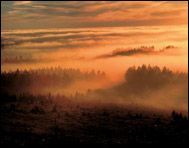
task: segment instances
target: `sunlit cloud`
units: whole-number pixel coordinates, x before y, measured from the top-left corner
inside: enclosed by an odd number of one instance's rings
[[[6,29],[14,28],[12,29],[35,28],[63,28],[70,27],[74,28],[87,27],[102,27],[125,26],[138,26],[161,25],[174,25],[187,24],[188,22],[187,16],[188,16],[188,2],[150,2],[130,2],[132,1],[124,2],[120,1],[114,2],[115,1],[93,2],[84,2],[80,1],[64,2],[59,2],[47,1],[43,2],[39,1],[15,1],[12,6],[10,3],[3,2],[2,10],[3,8],[2,20],[4,21],[3,28]],[[10,23],[14,19],[14,24]],[[9,6],[9,9],[5,8]]]
[[[6,31],[2,32],[2,37],[1,42],[2,40],[3,49],[5,48],[28,49],[39,49],[37,50],[44,49],[49,49],[53,51],[57,49],[58,48],[62,48],[63,50],[70,49],[77,49],[89,47],[88,50],[92,49],[95,47],[103,46],[111,44],[111,45],[116,44],[122,48],[124,41],[125,40],[127,40],[127,45],[130,39],[131,38],[136,36],[139,38],[157,37],[162,35],[166,35],[165,37],[168,39],[173,40],[183,40],[183,34],[182,36],[178,36],[174,39],[174,36],[171,36],[172,34],[179,33],[178,31],[173,28],[171,29],[169,26],[169,30],[160,30],[156,27],[149,29],[149,27],[148,26],[148,30],[143,30],[141,27],[140,29],[134,28],[121,28],[117,29],[113,28],[110,30],[105,28],[100,30],[96,29],[74,29],[70,30],[62,29],[57,29],[25,30],[21,31],[21,30],[10,31]]]
[[[14,4],[12,5],[17,6],[24,5],[28,5],[32,4],[32,1],[14,1]]]
[[[128,66],[133,63],[157,63],[160,65],[165,63],[171,66],[177,65],[177,67],[186,67],[187,56],[188,52],[188,2],[144,1],[143,2],[137,1],[71,1],[60,2],[52,1],[3,1],[1,6],[2,10],[1,20],[2,20],[1,44],[2,62],[6,64],[18,64],[35,63],[58,62],[62,65],[67,66],[99,67],[108,70],[108,65],[112,65],[116,68],[118,62]],[[140,47],[150,48],[151,46],[155,47],[147,51]],[[174,45],[174,48],[166,49],[167,45]],[[163,59],[155,61],[152,57]],[[179,60],[179,62],[174,61],[176,56]]]

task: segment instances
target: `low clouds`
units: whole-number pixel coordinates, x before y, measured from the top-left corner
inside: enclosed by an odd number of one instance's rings
[[[160,36],[164,34],[172,34],[177,33],[177,30],[171,29],[168,31],[164,30],[160,30],[159,31],[157,27],[151,27],[151,30],[146,31],[145,32],[143,27],[139,28],[134,28],[130,27],[130,28],[115,28],[87,29],[46,29],[26,30],[20,31],[22,30],[8,31],[3,31],[1,40],[3,49],[18,49],[20,50],[25,49],[30,50],[28,49],[33,49],[50,51],[54,51],[57,49],[67,50],[74,49],[88,48],[88,50],[92,49],[93,48],[116,44],[117,46],[121,46],[120,44],[120,40],[124,43],[129,43],[129,39],[131,39],[134,37],[145,38],[157,36]],[[128,54],[132,54],[136,52],[142,52],[144,51],[137,50],[130,53]],[[176,38],[179,39],[179,36]],[[148,29],[150,29],[149,26]]]
[[[25,57],[27,56],[22,57],[22,56],[17,57],[17,56],[12,58],[8,57],[10,58],[5,58],[1,60],[2,64],[6,63],[9,64],[23,64],[26,63],[24,64],[28,63],[26,64],[31,63],[38,63],[43,61],[45,61],[41,59],[37,59],[30,57]]]
[[[152,26],[150,27],[117,27],[93,28],[57,29],[38,29],[14,30],[2,31],[1,36],[1,43],[2,62],[11,64],[17,63],[22,64],[26,63],[61,62],[65,63],[69,61],[73,63],[77,61],[78,62],[90,62],[96,59],[104,59],[108,58],[128,56],[145,55],[172,55],[174,51],[176,56],[180,50],[186,51],[182,46],[187,42],[187,28],[175,27],[162,27]],[[165,47],[168,45],[173,45],[180,48],[178,49],[171,46]],[[154,47],[150,46],[154,44]],[[128,48],[130,47],[136,47],[134,48]],[[161,41],[166,41],[165,43]]]
[[[113,50],[111,54],[106,54],[95,57],[95,59],[114,58],[112,57],[123,56],[128,56],[143,55],[155,55],[160,54],[167,51],[168,50],[175,49],[176,47],[172,45],[169,45],[165,47],[156,51],[154,47],[155,46],[148,46],[150,47],[145,46],[137,47],[139,48],[123,49],[119,49]]]
[[[32,1],[16,1],[12,4],[15,6],[19,6],[28,5],[32,4]]]
[[[34,48],[41,49],[51,49],[51,47],[54,51],[56,48],[70,49],[70,48],[74,49],[83,47],[87,47],[93,43],[97,45],[99,43],[103,44],[103,40],[107,40],[115,38],[136,36],[136,32],[134,33],[124,33],[126,32],[120,33],[115,32],[107,31],[109,32],[104,31],[86,30],[81,30],[69,31],[61,30],[57,31],[57,30],[52,32],[51,31],[33,32],[26,32],[20,33],[12,32],[6,33],[2,35],[2,43],[5,48],[19,47],[20,49],[25,48],[28,44],[27,49],[31,47],[31,48],[36,49]],[[149,35],[145,33],[140,33],[139,36],[142,35]]]

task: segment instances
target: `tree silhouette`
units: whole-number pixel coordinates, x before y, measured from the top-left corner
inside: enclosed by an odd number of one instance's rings
[[[70,68],[66,69],[63,69],[59,67],[54,67],[56,68],[50,67],[52,68],[43,68],[35,70],[24,70],[22,71],[18,69],[15,71],[11,72],[2,72],[1,75],[1,87],[3,91],[16,93],[19,92],[21,93],[31,91],[33,89],[37,90],[38,88],[55,87],[65,87],[71,84],[76,81],[85,80],[89,80],[96,79],[96,80],[100,79],[105,78],[105,73],[103,72],[96,72],[93,70],[90,72],[82,72],[78,69],[74,69]]]

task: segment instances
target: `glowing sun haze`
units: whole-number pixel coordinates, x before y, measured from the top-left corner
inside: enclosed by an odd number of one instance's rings
[[[134,65],[148,64],[161,66],[166,66],[173,70],[188,71],[187,67],[188,59],[188,1],[177,1],[171,2],[159,1],[155,2],[145,1],[141,2],[133,1],[113,1],[93,1],[89,2],[75,1],[58,2],[54,1],[1,1],[1,20],[2,26],[1,39],[2,43],[1,48],[1,70],[7,70],[37,68],[42,67],[57,66],[79,68],[83,70],[92,69],[99,69],[111,74],[113,77],[120,77],[127,68]]]

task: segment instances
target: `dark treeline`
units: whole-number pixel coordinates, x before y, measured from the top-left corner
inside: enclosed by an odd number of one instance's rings
[[[61,87],[63,88],[71,84],[76,81],[85,80],[89,80],[87,81],[94,80],[98,80],[104,78],[105,78],[105,73],[100,71],[94,71],[94,70],[87,72],[82,72],[78,69],[73,69],[71,68],[67,69],[63,69],[59,67],[55,67],[57,68],[46,68],[34,70],[22,70],[22,71],[18,69],[16,71],[10,72],[2,72],[1,75],[1,89],[2,91],[14,93],[19,92],[29,92],[34,89],[39,88],[44,88],[49,87],[47,88],[55,87],[53,88]]]
[[[136,95],[141,97],[144,93],[145,96],[147,93],[157,91],[166,87],[169,87],[169,91],[172,91],[173,88],[181,86],[185,89],[186,89],[185,93],[187,93],[188,83],[188,75],[187,73],[179,72],[174,72],[165,67],[162,68],[162,69],[157,66],[143,65],[141,66],[135,67],[135,66],[128,68],[128,69],[125,73],[125,80],[121,83],[108,89],[99,89],[94,92],[90,92],[90,93],[94,93],[102,95],[102,96],[107,98],[107,96],[111,98],[112,97],[119,96],[126,97],[131,94],[132,95]],[[182,88],[181,87],[178,89],[180,90]]]
[[[164,67],[161,69],[157,66],[151,67],[153,66],[149,66],[143,65],[136,68],[137,67],[130,67],[125,74],[125,81],[124,85],[130,86],[129,87],[129,89],[136,92],[141,91],[143,91],[149,89],[157,89],[161,88],[166,85],[182,83],[187,81],[188,79],[188,75],[185,73],[175,73],[168,69],[169,68]]]
[[[60,94],[38,94],[27,92],[31,85],[41,87],[47,87],[56,85],[63,86],[78,80],[86,80],[90,82],[93,78],[100,81],[99,77],[104,79],[105,74],[101,72],[95,72],[93,71],[84,73],[74,69],[64,69],[58,68],[23,71],[18,70],[13,72],[5,72],[1,73],[1,87],[0,112],[0,144],[21,146],[42,145],[42,146],[72,144],[121,144],[156,143],[167,143],[171,144],[188,143],[188,117],[180,111],[170,108],[169,112],[153,109],[154,106],[145,107],[141,106],[123,104],[130,100],[129,94],[135,95],[142,100],[140,96],[150,91],[154,92],[154,97],[148,98],[146,94],[144,100],[150,101],[154,101],[158,90],[168,86],[169,89],[165,89],[161,94],[162,97],[166,93],[166,97],[169,101],[162,100],[163,103],[168,103],[167,105],[173,101],[172,95],[167,95],[168,94],[175,91],[172,87],[177,87],[183,91],[183,93],[188,93],[188,75],[184,73],[175,73],[165,68],[161,69],[157,66],[153,67],[144,65],[142,66],[129,68],[125,74],[125,80],[120,84],[116,86],[112,86],[110,89],[92,90],[85,94],[78,94],[67,96]],[[117,103],[120,96],[125,100],[121,104]],[[184,99],[188,99],[188,95],[183,95]],[[113,100],[109,103],[107,100]],[[159,103],[154,105],[158,107]],[[179,89],[178,93],[182,93]]]

